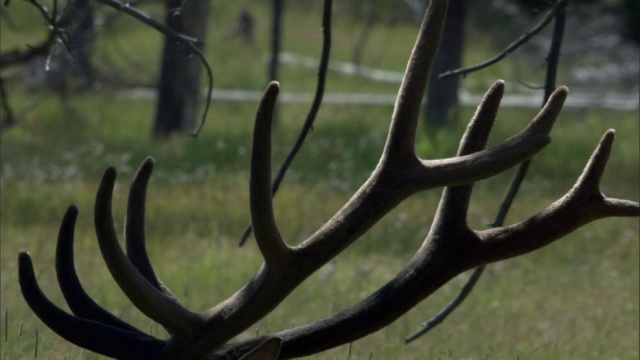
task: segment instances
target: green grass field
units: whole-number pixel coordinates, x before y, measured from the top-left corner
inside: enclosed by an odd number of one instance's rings
[[[53,257],[58,226],[68,205],[75,204],[81,209],[76,230],[76,265],[83,284],[96,301],[120,317],[160,337],[166,336],[161,328],[135,310],[110,277],[98,249],[93,230],[93,202],[100,176],[109,165],[120,171],[113,202],[117,229],[122,229],[129,182],[138,164],[149,154],[157,160],[147,206],[147,236],[150,255],[160,277],[192,311],[202,311],[231,295],[256,272],[262,261],[254,242],[243,248],[236,246],[248,221],[248,170],[251,130],[256,104],[214,103],[203,133],[196,140],[178,135],[163,141],[150,140],[154,104],[150,101],[130,100],[107,91],[75,95],[66,107],[52,95],[22,118],[19,125],[2,134],[1,271],[1,359],[32,359],[60,359],[98,359],[103,358],[68,343],[44,326],[24,303],[17,284],[17,252],[28,248],[34,259],[38,279],[46,294],[59,305],[64,303],[56,283]],[[455,296],[468,275],[459,276],[391,326],[354,343],[312,358],[323,359],[636,359],[640,356],[639,331],[639,219],[605,219],[587,226],[536,253],[490,265],[469,299],[444,324],[422,339],[405,346],[403,340]],[[283,236],[292,245],[310,235],[339,208],[368,176],[382,151],[392,107],[324,106],[314,129],[275,200],[276,214]],[[335,271],[320,270],[290,296],[276,311],[238,337],[244,339],[318,320],[358,302],[393,277],[401,269],[426,236],[440,193],[438,189],[415,196],[403,203],[337,259]],[[605,129],[617,128],[617,138],[602,187],[606,195],[639,200],[639,125],[637,113],[594,110],[564,111],[552,133],[553,142],[534,159],[530,174],[506,222],[513,223],[535,214],[564,193],[574,182]],[[216,87],[261,89],[266,80],[260,59],[266,39],[251,50],[220,39],[238,6],[222,1],[214,6],[209,53],[216,76]],[[122,25],[100,39],[102,52],[119,66],[119,75],[141,82],[154,80],[117,59],[123,44],[153,75],[161,38],[142,28],[132,28],[124,41]],[[416,31],[409,25],[376,31],[370,50],[371,66],[402,71]],[[470,213],[472,227],[482,229],[493,219],[513,171],[477,184]],[[300,30],[287,33],[286,50],[312,56],[320,52],[319,13],[291,8],[299,16],[286,18],[288,26]],[[309,108],[305,105],[282,105],[280,126],[274,136],[274,164],[280,163],[293,142]],[[436,146],[421,136],[416,147],[422,157],[452,156],[466,123],[438,135]],[[536,112],[502,108],[490,142],[495,143],[522,129]],[[327,91],[395,92],[398,86],[330,75]],[[335,60],[349,60],[355,25],[336,17]],[[315,75],[307,70],[284,68],[282,84],[287,91],[311,91],[315,85]],[[464,83],[477,92],[509,64],[469,79]],[[16,85],[10,101],[19,109],[36,96]],[[33,29],[25,29],[10,38],[10,45],[38,38]],[[464,108],[462,119],[468,119],[475,109]],[[486,56],[476,48],[472,56]]]

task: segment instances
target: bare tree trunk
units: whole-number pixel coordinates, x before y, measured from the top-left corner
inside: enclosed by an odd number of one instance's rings
[[[77,14],[72,21],[72,29],[70,36],[71,53],[73,57],[74,69],[84,86],[91,86],[95,80],[95,70],[92,65],[89,57],[95,37],[95,32],[93,10],[91,0],[78,0],[73,5],[73,11]]]
[[[623,32],[624,36],[630,40],[635,42],[640,47],[640,4],[635,0],[625,0],[622,6],[624,23],[624,28]]]
[[[438,79],[438,75],[448,70],[461,68],[464,38],[464,29],[466,9],[466,0],[452,0],[449,4],[449,8],[446,17],[442,39],[439,50],[433,66],[427,92],[427,99],[424,114],[427,131],[435,130],[455,121],[457,116],[459,77],[451,77],[443,79]]]
[[[282,13],[284,5],[284,0],[273,0],[272,27],[272,46],[271,57],[269,65],[269,72],[268,76],[270,81],[277,81],[278,79],[279,58],[281,47],[281,43]],[[276,127],[278,123],[278,116],[277,105],[274,111],[273,126]]]
[[[283,0],[273,0],[272,37],[272,48],[270,64],[269,69],[269,80],[278,80],[278,64],[279,56],[281,45],[281,24],[283,5]]]
[[[195,128],[200,100],[200,91],[201,65],[197,57],[193,56],[191,48],[166,36],[162,57],[161,73],[158,88],[158,100],[153,135],[157,137],[166,136],[174,132],[182,132]],[[203,41],[206,35],[209,6],[208,0],[166,0],[166,25],[172,29]]]
[[[367,0],[363,7],[363,27],[354,48],[353,57],[353,62],[356,66],[359,72],[362,64],[362,57],[369,38],[370,33],[374,26],[375,21],[375,17],[374,8],[376,5],[377,0]]]

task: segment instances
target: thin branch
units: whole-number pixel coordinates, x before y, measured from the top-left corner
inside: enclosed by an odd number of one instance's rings
[[[132,6],[128,3],[123,3],[116,0],[96,0],[99,2],[115,9],[131,16],[165,35],[183,43],[192,44],[202,46],[204,44],[196,38],[184,34],[176,31],[152,18],[147,14]]]
[[[517,80],[517,83],[525,87],[526,88],[533,90],[540,90],[544,89],[544,85],[534,85],[528,84],[523,81],[519,80]]]
[[[554,27],[550,49],[547,59],[547,68],[545,86],[544,85],[545,92],[543,100],[543,106],[547,103],[554,91],[556,86],[556,77],[566,18],[565,14],[566,4],[568,0],[559,0],[554,6],[548,15],[552,13],[555,17]],[[406,338],[404,342],[408,343],[420,337],[439,325],[466,299],[483,273],[485,266],[480,266],[474,270],[471,276],[462,288],[457,297],[447,305],[437,314],[429,320],[422,324],[422,328]],[[506,216],[514,200],[525,177],[531,162],[531,159],[524,161],[519,167],[501,205],[494,221],[490,225],[493,227],[499,227],[503,226]],[[439,76],[442,78],[446,73]],[[501,59],[497,59],[494,63]]]
[[[198,39],[176,31],[152,18],[148,15],[132,6],[128,3],[123,3],[116,0],[96,0],[99,2],[123,12],[129,15],[160,32],[166,36],[183,43],[190,47],[194,54],[201,62],[206,69],[208,81],[208,88],[205,106],[200,123],[194,132],[189,135],[192,137],[197,137],[201,131],[206,121],[211,102],[213,87],[213,73],[209,64],[202,52],[201,47],[205,44]]]
[[[315,94],[313,102],[302,129],[294,145],[288,154],[280,168],[274,180],[272,187],[272,195],[274,197],[289,168],[294,159],[301,148],[308,134],[312,131],[314,122],[322,102],[326,80],[331,47],[331,24],[332,0],[325,0],[323,14],[322,26],[323,38],[323,45],[318,72],[318,80]],[[243,246],[246,242],[252,232],[252,226],[249,224],[242,237],[239,246]]]
[[[52,13],[43,5],[34,0],[24,0],[28,3],[34,6],[40,13],[51,29],[49,37],[36,46],[29,46],[29,50],[25,51],[15,50],[5,54],[0,54],[0,69],[14,65],[21,64],[29,61],[35,57],[42,55],[48,52],[57,39],[69,47],[66,37],[67,33],[63,28],[68,25],[71,18],[67,14],[66,7],[61,16],[58,17],[58,4],[57,0],[53,0],[53,9]],[[9,1],[4,4],[9,6]]]
[[[405,339],[405,343],[407,344],[415,340],[437,326],[449,316],[466,298],[471,292],[482,274],[484,270],[485,266],[481,266],[474,270],[470,278],[463,286],[458,296],[437,314],[427,321],[422,324],[422,328],[409,336]]]
[[[535,26],[530,30],[504,49],[503,51],[494,57],[479,64],[472,66],[448,71],[440,74],[438,78],[441,79],[458,75],[465,75],[469,73],[477,71],[490,66],[501,60],[514,51],[544,29],[565,7],[568,1],[569,0],[558,0],[545,16],[542,21]]]
[[[15,117],[10,105],[8,101],[8,94],[6,90],[4,82],[4,78],[0,77],[0,101],[2,110],[4,110],[4,113],[2,117],[2,121],[0,124],[0,131],[15,125]]]
[[[194,138],[198,136],[203,127],[205,123],[207,114],[210,107],[212,97],[213,87],[213,75],[212,71],[208,62],[197,45],[193,43],[186,43],[191,47],[195,54],[201,61],[206,70],[207,74],[208,82],[208,89],[206,99],[205,108],[202,115],[200,123],[198,127],[191,135]]]
[[[557,8],[552,40],[548,57],[546,77],[544,89],[543,105],[547,103],[556,87],[556,77],[561,47],[564,33],[565,17],[565,6]],[[494,221],[490,226],[495,227],[502,226],[511,205],[528,170],[531,160],[527,160],[519,167],[505,198]],[[561,0],[557,2],[566,5],[567,0]]]
[[[51,14],[46,7],[35,0],[26,0],[26,2],[34,6],[41,14],[51,29],[50,40],[53,44],[53,40],[57,39],[65,45],[67,49],[71,48],[68,42],[68,34],[66,30],[64,30],[65,26],[69,23],[71,17],[66,17],[66,11],[63,11],[62,16],[58,17],[57,0],[53,0],[53,6]]]
[[[205,107],[198,127],[190,136],[197,137],[204,125],[210,107],[213,88],[213,72],[201,49],[204,43],[198,39],[179,32],[156,20],[133,6],[129,3],[124,3],[117,0],[96,0],[99,2],[131,16],[139,21],[163,34],[168,37],[185,44],[190,47],[193,53],[201,62],[206,69],[208,81],[208,88]],[[35,6],[40,12],[52,29],[50,37],[44,44],[40,45],[36,53],[40,54],[49,49],[54,39],[58,39],[65,45],[67,49],[70,49],[64,28],[66,22],[64,14],[57,20],[57,0],[54,0],[52,14],[50,14],[47,8],[35,0],[25,0],[29,3]],[[4,56],[0,58],[0,69],[6,60]],[[32,53],[31,57],[37,55]]]
[[[30,61],[34,58],[46,54],[54,43],[55,37],[55,33],[49,33],[49,37],[37,45],[33,46],[28,46],[28,50],[13,50],[6,53],[0,54],[0,70],[14,65],[19,65]]]

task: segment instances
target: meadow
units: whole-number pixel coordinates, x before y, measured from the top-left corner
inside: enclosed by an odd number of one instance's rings
[[[129,183],[138,165],[148,155],[157,159],[149,190],[146,225],[149,253],[158,274],[190,310],[203,311],[232,294],[257,272],[262,260],[253,240],[238,248],[241,234],[249,223],[248,198],[248,168],[255,103],[214,103],[202,134],[196,140],[180,134],[164,140],[150,139],[154,101],[128,98],[110,89],[78,93],[65,102],[53,95],[27,88],[17,82],[12,85],[11,102],[19,109],[42,95],[44,102],[21,118],[17,126],[1,133],[1,288],[0,359],[99,359],[104,358],[69,344],[43,325],[25,304],[18,287],[16,255],[20,249],[28,249],[34,260],[38,279],[45,293],[57,304],[65,304],[56,283],[54,264],[55,241],[61,217],[71,203],[81,210],[76,229],[76,267],[86,289],[96,301],[125,320],[162,338],[164,330],[135,310],[111,278],[97,248],[91,211],[100,176],[109,165],[120,173],[114,195],[115,228],[122,229]],[[443,324],[423,338],[405,346],[404,339],[456,295],[469,274],[462,274],[392,325],[354,343],[311,358],[320,359],[636,359],[640,356],[639,219],[605,219],[588,225],[556,243],[531,254],[490,265],[468,300]],[[291,169],[274,203],[280,231],[291,245],[310,235],[348,199],[372,171],[380,155],[392,110],[391,106],[324,105],[306,144]],[[277,310],[238,337],[247,338],[319,320],[353,304],[370,294],[399,272],[427,234],[441,192],[437,189],[414,196],[396,208],[365,236],[297,289]],[[638,113],[597,109],[565,110],[552,132],[552,143],[534,158],[530,172],[506,222],[521,221],[546,207],[573,184],[604,131],[614,127],[618,134],[602,186],[607,195],[639,201],[640,153]],[[259,39],[254,47],[245,47],[221,37],[240,6],[224,0],[213,5],[210,44],[206,51],[216,74],[216,87],[260,90],[266,84],[266,65],[261,61],[268,39]],[[151,82],[157,69],[161,37],[121,16],[98,39],[96,64],[134,83]],[[374,30],[366,58],[371,67],[402,71],[415,36],[415,27],[401,25]],[[320,48],[319,11],[306,11],[293,5],[284,25],[298,30],[285,33],[285,50],[317,57]],[[469,220],[473,228],[482,229],[493,220],[514,170],[476,184]],[[274,134],[274,165],[280,164],[294,141],[308,110],[308,104],[280,104],[280,123]],[[436,135],[419,137],[416,151],[424,158],[452,156],[466,124],[462,122]],[[329,74],[327,92],[395,93],[398,86]],[[495,143],[522,129],[536,111],[505,108],[501,110],[490,143]],[[509,61],[495,68],[464,79],[464,87],[477,94],[495,79],[507,77],[507,94],[518,86]],[[336,15],[333,59],[349,61],[358,24]],[[307,69],[284,67],[281,80],[284,91],[313,91],[316,75]],[[37,29],[15,29],[5,44],[7,25],[3,22],[3,47],[37,40]],[[473,47],[467,55],[469,64],[488,55],[493,50]],[[36,16],[15,4],[14,20],[27,21]],[[475,109],[463,108],[461,119],[468,119]],[[262,20],[258,34],[265,34],[269,22]],[[267,9],[256,4],[257,15],[267,16]],[[540,68],[525,75],[535,77]]]

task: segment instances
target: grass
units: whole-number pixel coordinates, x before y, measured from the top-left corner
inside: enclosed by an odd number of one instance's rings
[[[7,343],[3,344],[3,359],[32,357],[35,331],[39,331],[38,351],[43,358],[94,359],[98,357],[68,344],[44,327],[23,303],[17,287],[15,255],[21,247],[33,254],[39,279],[46,292],[57,304],[64,304],[54,282],[53,256],[58,223],[68,204],[77,204],[81,211],[77,229],[76,261],[84,284],[97,301],[127,320],[161,336],[162,331],[132,308],[108,275],[98,251],[92,230],[91,211],[99,177],[106,166],[115,165],[120,174],[114,202],[116,226],[122,229],[128,183],[137,164],[149,153],[158,160],[150,190],[147,227],[151,257],[160,275],[192,310],[202,310],[230,295],[256,271],[261,261],[253,244],[240,250],[235,244],[249,220],[247,208],[247,167],[252,110],[235,104],[215,104],[216,121],[209,122],[205,133],[196,141],[178,136],[164,143],[146,140],[152,104],[88,96],[78,99],[77,115],[65,117],[62,107],[53,101],[34,112],[29,120],[2,136],[3,193],[2,209],[2,307],[8,309]],[[638,219],[607,219],[588,226],[555,244],[533,254],[492,265],[471,298],[448,321],[423,340],[405,347],[401,340],[454,296],[466,275],[454,280],[395,324],[351,345],[351,359],[382,358],[527,358],[634,358],[638,353]],[[327,107],[323,108],[317,126],[276,200],[277,215],[285,238],[294,243],[309,235],[342,204],[373,168],[384,140],[390,108]],[[397,273],[425,236],[439,195],[436,190],[409,199],[375,227],[368,235],[338,258],[336,271],[326,279],[322,270],[295,292],[280,308],[240,337],[278,330],[322,318],[363,298]],[[594,111],[588,115],[566,111],[553,133],[555,140],[538,158],[508,221],[518,221],[543,208],[572,184],[600,135],[608,127],[607,114]],[[634,114],[617,113],[618,138],[604,184],[608,195],[638,199],[638,137]],[[473,226],[481,229],[495,213],[509,174],[478,184],[470,214]],[[296,119],[305,112],[304,106],[283,106],[281,127],[276,135],[275,159],[282,159],[296,132]],[[504,109],[493,142],[519,129],[530,114]],[[348,347],[341,347],[316,358],[347,358]],[[124,108],[138,121],[118,125]],[[451,154],[453,144],[426,151]],[[93,108],[106,109],[97,121],[91,120]],[[462,129],[451,129],[451,138],[459,137]],[[66,119],[65,132],[59,131],[61,117]]]
[[[154,103],[123,98],[106,92],[76,94],[66,107],[53,96],[24,116],[18,126],[2,134],[1,271],[1,360],[34,358],[36,345],[39,359],[98,359],[102,358],[66,342],[44,326],[25,304],[18,290],[16,255],[19,249],[28,249],[34,257],[38,278],[46,294],[59,305],[64,303],[56,284],[53,258],[57,228],[67,206],[75,203],[81,211],[76,228],[76,263],[83,284],[98,302],[122,318],[162,338],[164,330],[136,311],[111,279],[101,259],[93,233],[92,206],[99,179],[106,166],[114,166],[120,172],[113,203],[117,228],[122,230],[128,184],[138,164],[149,154],[158,160],[149,191],[147,229],[150,255],[159,275],[191,310],[201,311],[228,297],[251,277],[262,263],[254,243],[238,249],[238,240],[248,221],[248,163],[255,104],[215,103],[203,134],[196,141],[180,135],[160,142],[149,139]],[[468,301],[434,332],[407,347],[402,340],[452,298],[468,275],[459,276],[394,324],[359,341],[314,357],[318,359],[539,359],[634,359],[639,357],[639,219],[607,219],[590,224],[562,240],[532,254],[491,265]],[[293,245],[312,233],[348,199],[375,166],[385,139],[391,107],[323,106],[311,135],[275,200],[276,214],[284,237]],[[300,287],[273,313],[238,337],[248,338],[320,319],[356,303],[393,277],[403,267],[426,235],[440,194],[435,190],[414,196],[402,204],[337,259],[335,272],[325,267]],[[534,159],[530,174],[506,222],[512,223],[529,217],[563,194],[574,182],[605,129],[617,128],[617,138],[602,188],[607,195],[639,200],[639,126],[637,113],[587,110],[564,112],[552,133],[553,143]],[[218,87],[261,89],[266,80],[261,55],[267,40],[261,39],[253,49],[220,40],[240,5],[233,2],[215,2],[213,12],[210,55]],[[113,33],[100,37],[101,65],[114,64],[120,77],[140,82],[152,81],[161,39],[142,28],[112,27]],[[411,26],[376,29],[368,55],[373,67],[402,71],[415,31]],[[320,52],[319,11],[301,11],[294,5],[297,17],[286,16],[287,26],[286,50],[312,56]],[[470,224],[479,230],[493,219],[513,170],[477,184],[470,212]],[[308,109],[305,105],[282,105],[280,126],[274,136],[274,164],[279,164],[294,141]],[[432,158],[452,155],[465,123],[433,136],[418,138],[417,149],[421,156]],[[502,109],[491,140],[492,144],[518,131],[533,117],[534,111]],[[330,75],[327,91],[394,92],[398,86]],[[282,81],[285,91],[312,91],[315,75],[305,70],[284,68]],[[334,60],[349,60],[355,36],[334,36]],[[35,95],[13,82],[11,102],[18,109]],[[39,38],[33,29],[25,29],[8,38],[7,48]],[[335,34],[354,32],[358,24],[336,17]],[[486,86],[483,75],[464,80],[473,89]],[[141,72],[123,57],[123,45],[129,56],[148,69]],[[266,34],[268,23],[260,20],[258,34]],[[468,119],[475,109],[464,108],[461,118]],[[474,48],[470,56],[483,58],[485,52]],[[255,4],[259,16],[267,13],[266,6]],[[34,18],[27,13],[18,12],[21,22]]]

